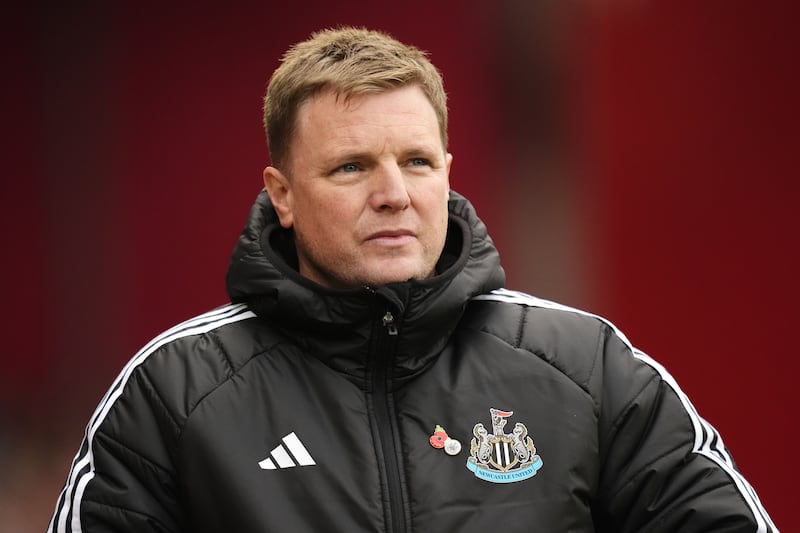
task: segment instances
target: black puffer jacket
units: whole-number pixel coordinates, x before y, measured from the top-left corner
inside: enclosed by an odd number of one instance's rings
[[[261,193],[235,251],[227,277],[232,304],[186,322],[154,339],[132,359],[94,413],[53,518],[52,531],[209,532],[503,532],[775,531],[746,481],[738,474],[714,430],[697,415],[668,373],[635,349],[611,325],[593,316],[501,288],[505,278],[495,249],[467,200],[451,194],[448,242],[434,279],[346,291],[326,290],[297,274],[291,238],[280,226],[265,194]]]

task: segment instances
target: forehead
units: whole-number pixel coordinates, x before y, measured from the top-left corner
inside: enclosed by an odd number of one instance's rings
[[[413,139],[429,144],[436,143],[436,148],[443,148],[439,134],[439,125],[434,108],[420,87],[416,85],[409,85],[386,91],[351,95],[347,97],[325,89],[304,102],[298,110],[295,130],[291,144],[302,145],[307,142],[323,142],[341,145],[371,141],[384,140],[388,137],[394,140]]]

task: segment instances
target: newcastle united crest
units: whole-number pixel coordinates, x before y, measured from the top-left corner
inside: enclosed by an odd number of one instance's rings
[[[466,466],[477,477],[486,481],[497,483],[509,483],[531,478],[543,465],[541,457],[536,454],[536,449],[525,425],[521,423],[515,423],[510,433],[503,432],[508,420],[514,412],[491,408],[492,433],[488,432],[482,423],[477,423],[473,428],[473,438],[470,445],[470,454]]]

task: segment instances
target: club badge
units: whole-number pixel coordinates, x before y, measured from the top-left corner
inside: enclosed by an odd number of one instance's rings
[[[470,444],[470,455],[465,466],[480,479],[495,483],[510,483],[527,479],[535,475],[543,464],[541,457],[536,454],[536,449],[525,425],[521,423],[516,423],[510,433],[504,433],[504,427],[514,412],[490,408],[493,432],[489,433],[481,422],[472,427],[474,436]]]

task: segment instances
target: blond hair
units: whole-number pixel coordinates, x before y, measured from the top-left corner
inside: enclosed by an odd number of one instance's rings
[[[322,90],[331,90],[346,100],[354,95],[381,92],[411,84],[418,84],[432,105],[437,117],[443,148],[447,148],[447,104],[441,74],[428,59],[426,52],[402,43],[385,33],[361,28],[344,27],[316,32],[309,39],[293,45],[283,57],[281,64],[272,75],[264,98],[263,117],[272,164],[278,168],[285,165],[298,110],[304,102]]]

